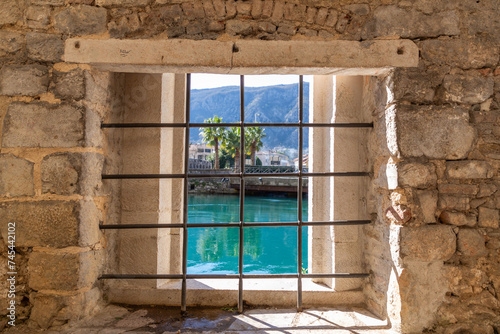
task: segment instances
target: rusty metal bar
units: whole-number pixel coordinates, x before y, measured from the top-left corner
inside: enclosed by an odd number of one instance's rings
[[[258,126],[265,127],[298,127],[297,123],[226,123],[190,123],[190,127],[194,128],[215,127],[238,127],[242,126],[247,127],[254,127]],[[100,128],[184,128],[186,124],[182,123],[102,123]],[[344,128],[372,128],[374,123],[305,123],[301,126],[310,128],[319,127]]]

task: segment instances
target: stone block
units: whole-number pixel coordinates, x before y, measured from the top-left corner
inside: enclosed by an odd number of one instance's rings
[[[253,29],[251,23],[247,21],[235,20],[228,20],[226,23],[226,29],[229,34],[234,35],[248,35],[252,33]]]
[[[33,168],[34,164],[30,161],[19,158],[11,154],[0,154],[0,196],[7,196],[11,197],[20,196],[31,196],[35,194],[34,191]]]
[[[27,8],[25,15],[26,23],[29,28],[39,29],[47,27],[50,23],[51,8],[48,6],[31,6]]]
[[[151,2],[151,0],[95,0],[95,2],[97,6],[108,7],[143,7],[149,5]]]
[[[473,196],[477,194],[478,192],[479,187],[477,185],[467,184],[442,184],[438,185],[439,193],[444,194],[451,194],[459,196]]]
[[[62,40],[60,35],[31,32],[27,34],[26,38],[27,42],[27,49],[29,58],[36,61],[59,62],[64,52],[64,41]]]
[[[400,249],[402,257],[409,260],[423,261],[427,262],[434,261],[446,261],[456,252],[456,236],[451,226],[437,225],[427,225],[427,226],[415,228],[401,228],[401,244]]]
[[[450,161],[446,162],[446,174],[448,178],[461,179],[480,179],[489,178],[493,177],[494,173],[494,169],[489,163],[485,161],[473,160],[466,160],[462,161]]]
[[[444,98],[447,102],[451,102],[475,104],[481,103],[487,100],[493,93],[494,81],[493,77],[485,77],[476,71],[468,74],[454,74],[446,75],[443,82]]]
[[[84,126],[83,113],[82,109],[69,105],[51,105],[44,103],[24,103],[16,102],[10,104],[4,120],[4,125],[2,147],[73,147],[82,146],[84,139]]]
[[[68,291],[90,287],[95,284],[99,273],[101,261],[99,251],[88,251],[80,253],[56,253],[34,252],[30,255],[28,264],[29,268],[29,278],[28,283],[30,288],[36,290],[63,290]]]
[[[216,15],[215,9],[213,5],[212,0],[202,0],[203,6],[203,8],[207,17],[215,17]],[[251,4],[250,5],[251,7]]]
[[[491,196],[493,194],[497,191],[497,187],[493,184],[480,184],[479,189],[479,193],[478,191],[477,197],[480,198]]]
[[[332,9],[330,9],[328,13],[328,15],[325,22],[325,26],[329,27],[333,27],[337,24],[338,18],[338,12]]]
[[[466,69],[492,67],[496,66],[499,60],[499,55],[497,46],[493,43],[482,40],[444,39],[430,39],[421,42],[422,58],[438,65],[446,65]]]
[[[436,185],[437,177],[434,164],[411,163],[407,163],[398,168],[399,186],[408,186],[418,188],[424,188],[433,187]]]
[[[63,72],[53,71],[53,80],[55,84],[54,90],[54,94],[57,98],[64,99],[73,99],[78,100],[82,99],[85,95],[85,80],[83,70],[79,69],[77,69],[67,72]]]
[[[7,202],[0,204],[0,210],[1,216],[5,221],[16,222],[16,247],[47,247],[60,248],[74,246],[86,246],[95,244],[98,240],[98,232],[99,214],[96,209],[91,207],[88,203],[71,201],[66,202],[56,201],[41,201],[37,202]],[[7,231],[7,227],[5,223],[0,226],[2,236],[6,239]],[[89,226],[83,226],[80,222],[83,218]],[[88,209],[92,214],[82,211],[82,207]]]
[[[324,7],[322,7],[318,9],[318,10],[316,18],[316,24],[320,25],[324,25],[328,16],[328,8]]]
[[[273,22],[278,22],[282,20],[284,13],[284,8],[285,4],[284,1],[276,1],[275,4],[273,12],[271,18]]]
[[[461,228],[458,233],[458,240],[457,245],[458,249],[463,255],[468,256],[484,256],[488,253],[485,245],[485,240],[484,236],[480,234],[480,232],[474,229],[469,229]]]
[[[316,16],[318,9],[314,7],[307,7],[306,14],[306,23],[311,24],[313,24],[315,21]]]
[[[437,207],[438,195],[437,191],[417,191],[417,196],[424,223],[436,223],[436,215]]]
[[[434,37],[442,35],[456,35],[460,34],[459,23],[459,17],[456,11],[446,11],[434,13],[431,15],[426,15],[415,10],[407,10],[394,6],[381,6],[374,10],[373,17],[364,28],[362,34],[364,39],[369,39],[377,37],[398,36],[404,38]]]
[[[62,6],[65,4],[65,0],[30,0],[29,2],[34,5],[43,5],[58,6]]]
[[[467,197],[461,197],[449,195],[440,195],[439,198],[438,203],[438,207],[443,210],[449,210],[466,211],[470,209],[470,199]]]
[[[161,17],[164,21],[169,22],[176,22],[180,21],[183,15],[182,9],[180,5],[176,4],[171,6],[164,7],[160,9]]]
[[[15,0],[4,0],[0,8],[0,25],[15,24],[18,20],[22,19],[23,11],[22,2]]]
[[[59,325],[75,319],[79,319],[87,316],[93,314],[99,303],[102,296],[98,287],[84,292],[71,293],[67,293],[63,295],[56,295],[39,292],[33,295],[33,308],[31,312],[29,322],[37,327],[45,329],[57,324]]]
[[[264,2],[262,10],[262,18],[269,18],[271,17],[273,12],[274,0],[264,0]]]
[[[434,99],[436,94],[436,90],[442,83],[444,75],[438,71],[430,70],[425,70],[421,68],[412,69],[396,69],[394,77],[394,96],[395,100],[403,100],[419,104],[426,104],[432,102]]]
[[[500,41],[500,37],[498,33],[500,29],[500,22],[497,14],[498,6],[493,10],[476,11],[469,13],[465,18],[465,25],[467,29],[470,36],[483,36],[498,44]]]
[[[219,18],[222,18],[226,16],[226,11],[225,4],[223,0],[213,0],[213,4],[216,14]]]
[[[215,32],[222,31],[225,29],[225,25],[223,22],[217,21],[213,21],[209,23],[207,29],[209,30],[207,31]]]
[[[42,178],[42,193],[49,193],[63,195],[81,194],[87,196],[96,196],[101,195],[100,191],[102,186],[100,176],[102,173],[104,157],[96,153],[56,153],[45,157],[42,162],[41,170]]]
[[[107,15],[106,8],[83,5],[78,5],[66,8],[54,17],[54,28],[61,32],[76,35],[86,35],[102,33],[106,31]]]
[[[25,41],[25,36],[20,33],[10,31],[0,30],[0,57],[4,57],[8,55],[12,55],[15,54],[21,50],[26,42]]]
[[[476,134],[474,129],[469,123],[469,116],[468,111],[458,107],[432,106],[414,106],[400,105],[396,114],[397,131],[399,148],[403,157],[419,157],[423,156],[433,159],[441,159],[452,160],[463,159],[471,149],[475,139]]]
[[[469,227],[475,226],[477,222],[477,218],[475,216],[471,215],[465,215],[464,213],[448,211],[443,211],[440,216],[440,221],[443,223],[451,225],[460,226],[471,226]]]
[[[345,9],[357,15],[364,16],[369,14],[370,10],[370,6],[367,4],[352,4],[342,7]]]
[[[292,25],[288,24],[282,24],[278,27],[277,32],[280,33],[287,35],[292,36],[296,33],[296,27]]]
[[[259,22],[258,25],[258,30],[264,32],[270,33],[274,33],[276,30],[276,26],[273,24],[269,22]]]
[[[492,209],[484,207],[479,207],[479,211],[478,222],[480,227],[493,228],[499,228],[499,223],[500,217],[499,210],[495,209]]]
[[[30,96],[35,96],[46,92],[49,80],[48,75],[48,70],[46,66],[38,65],[4,65],[0,71],[0,95],[4,95],[13,96],[17,95]]]
[[[335,26],[336,31],[340,33],[344,33],[347,28],[352,19],[352,18],[351,14],[345,11],[343,11],[339,16]],[[327,26],[328,24],[329,18],[327,21]]]

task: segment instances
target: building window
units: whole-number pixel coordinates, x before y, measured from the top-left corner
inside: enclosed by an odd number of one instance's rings
[[[105,230],[121,230],[128,234],[128,240],[122,239],[122,243],[135,243],[132,250],[123,245],[119,261],[124,269],[142,268],[144,272],[154,268],[155,273],[122,272],[103,274],[102,279],[142,280],[153,282],[151,287],[157,288],[168,280],[181,280],[180,306],[186,310],[189,279],[232,279],[238,281],[238,310],[243,310],[244,281],[252,279],[297,279],[297,309],[303,308],[302,283],[304,279],[317,280],[339,290],[352,290],[360,287],[360,279],[368,276],[362,269],[362,259],[358,227],[371,221],[362,216],[367,211],[362,206],[362,189],[368,175],[361,148],[356,148],[364,139],[363,131],[369,131],[372,122],[359,120],[359,92],[352,92],[353,98],[344,93],[347,88],[354,87],[362,90],[362,77],[344,78],[329,76],[314,76],[313,107],[309,120],[304,119],[303,77],[299,76],[298,116],[296,121],[278,123],[258,122],[256,114],[250,122],[245,113],[245,77],[240,75],[240,117],[237,122],[217,124],[193,123],[190,118],[190,75],[170,74],[156,77],[159,89],[150,94],[160,97],[160,103],[144,99],[156,116],[149,119],[134,119],[132,107],[121,123],[105,123],[102,128],[122,129],[123,140],[128,147],[122,150],[122,158],[125,163],[120,173],[102,175],[104,179],[121,180],[122,200],[122,217],[119,224],[100,226]],[[237,222],[188,224],[188,178],[204,179],[213,178],[213,174],[201,172],[189,173],[189,147],[191,130],[209,126],[238,128],[240,138],[239,161],[246,161],[245,128],[260,126],[271,128],[292,128],[297,131],[298,151],[295,171],[271,175],[265,172],[249,174],[243,167],[217,176],[239,180],[240,200],[239,218]],[[302,194],[304,178],[309,179],[309,217],[303,217],[302,208],[304,204],[301,195],[297,196],[297,216],[295,221],[249,222],[245,220],[245,188],[249,178],[271,178],[296,178],[297,194]],[[243,261],[245,232],[247,228],[286,226],[297,230],[297,267],[294,273],[277,275],[271,274],[245,274]],[[189,229],[208,227],[238,229],[238,267],[236,274],[188,274],[187,258]],[[304,226],[308,226],[310,272],[303,271],[302,236]],[[139,161],[145,154],[138,137],[155,152],[152,162]],[[276,153],[269,157],[269,165],[276,166],[283,164],[282,156]],[[304,170],[304,142],[307,137],[310,141],[310,148],[306,160],[310,170]],[[335,102],[340,99],[351,99],[341,111]],[[154,190],[152,197],[141,196],[141,189]],[[152,198],[154,198],[153,210],[146,210]],[[336,89],[345,89],[343,94],[336,95]],[[347,137],[342,131],[352,131]],[[349,283],[335,284],[331,280]],[[131,78],[125,82],[138,82]],[[136,259],[148,259],[141,263]],[[155,213],[154,206],[161,208]],[[141,230],[149,232],[130,233]]]

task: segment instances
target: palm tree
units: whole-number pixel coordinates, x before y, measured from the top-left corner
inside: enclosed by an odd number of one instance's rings
[[[215,159],[214,168],[219,170],[219,144],[223,141],[225,129],[221,127],[206,127],[201,129],[201,133],[203,140],[206,144],[214,147],[215,153]],[[222,123],[222,119],[217,116],[212,117],[214,118],[205,119],[204,123]]]
[[[259,127],[250,127],[245,129],[245,140],[250,150],[251,161],[251,165],[255,165],[256,157],[256,152],[257,152],[262,148],[263,144],[262,140],[266,135],[263,128]]]
[[[235,169],[238,168],[240,159],[240,149],[241,131],[239,127],[231,127],[225,134],[224,138],[223,143],[224,148],[235,158]]]

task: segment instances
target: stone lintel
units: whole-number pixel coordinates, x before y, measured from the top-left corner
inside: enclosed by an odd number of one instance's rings
[[[184,73],[188,72],[211,73],[260,74],[303,74],[368,75],[378,75],[393,67],[416,67],[418,63],[418,48],[411,40],[379,40],[359,42],[355,41],[238,41],[234,42],[179,40],[119,40],[115,39],[103,40],[73,38],[66,41],[64,58],[65,62],[84,63],[93,65],[100,69],[121,72],[164,73]]]

